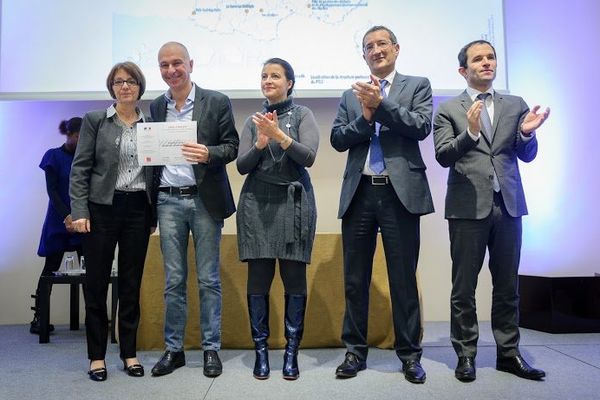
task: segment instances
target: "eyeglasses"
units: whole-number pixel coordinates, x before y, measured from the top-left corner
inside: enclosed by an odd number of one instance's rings
[[[137,81],[133,79],[121,80],[120,79],[118,80],[113,81],[113,86],[121,87],[125,84],[127,84],[129,86],[138,86],[138,82]]]
[[[394,44],[388,41],[378,41],[378,42],[366,44],[363,48],[363,52],[366,54],[370,54],[374,52],[376,48],[378,48],[382,51],[386,51],[389,47],[393,45]]]

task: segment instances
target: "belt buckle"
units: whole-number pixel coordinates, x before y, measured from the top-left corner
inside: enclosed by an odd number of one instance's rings
[[[384,175],[385,176],[373,176],[375,175],[371,176],[371,184],[375,186],[380,186],[387,185],[389,182],[389,177]]]
[[[189,186],[183,186],[178,188],[179,192],[179,195],[183,197],[191,196],[191,187]]]

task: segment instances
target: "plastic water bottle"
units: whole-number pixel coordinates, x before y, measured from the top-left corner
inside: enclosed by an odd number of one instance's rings
[[[116,263],[114,261],[111,269],[111,276],[113,276],[113,277],[118,275],[118,268]]]
[[[74,270],[74,257],[71,255],[70,255],[65,258],[65,271],[67,274]]]
[[[82,273],[85,273],[85,260],[84,256],[81,256],[80,261],[80,269]]]

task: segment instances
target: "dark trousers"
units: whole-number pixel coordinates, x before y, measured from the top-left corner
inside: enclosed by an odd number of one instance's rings
[[[367,336],[368,324],[369,290],[378,229],[381,231],[388,273],[395,338],[394,346],[398,356],[402,361],[419,360],[422,353],[419,341],[420,333],[420,309],[416,279],[416,272],[420,242],[420,216],[409,213],[399,200],[391,184],[380,186],[373,186],[363,177],[349,208],[342,221],[345,291],[346,306],[342,334],[342,339],[348,350],[366,361],[368,351]]]
[[[100,360],[105,358],[108,335],[107,294],[115,248],[118,243],[119,248],[118,257],[118,327],[121,358],[131,358],[136,356],[136,337],[140,313],[139,298],[141,281],[150,232],[150,211],[145,192],[115,192],[112,205],[101,205],[89,202],[91,232],[84,235],[83,247],[86,263],[86,284],[84,290],[86,306],[86,330],[89,360]]]
[[[508,214],[500,193],[495,193],[491,213],[483,220],[449,219],[452,265],[451,322],[451,341],[458,356],[476,356],[477,344],[479,334],[475,300],[475,293],[479,274],[484,260],[486,249],[489,249],[489,267],[493,283],[491,322],[493,334],[497,345],[498,356],[511,357],[519,354],[518,306],[519,302],[518,287],[518,271],[522,238],[521,217],[514,218]]]

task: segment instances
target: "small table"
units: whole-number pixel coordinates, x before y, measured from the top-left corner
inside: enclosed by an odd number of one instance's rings
[[[40,309],[40,326],[39,343],[49,343],[49,337],[50,301],[50,291],[53,284],[70,284],[70,330],[79,330],[79,286],[85,283],[85,274],[78,274],[76,275],[62,275],[42,276],[40,279],[39,305]],[[115,325],[117,304],[118,300],[118,276],[110,276],[112,302],[111,311],[111,342],[116,344],[116,329]]]

